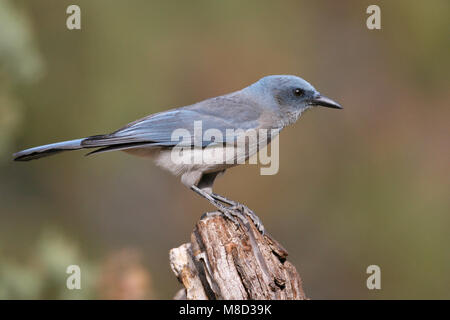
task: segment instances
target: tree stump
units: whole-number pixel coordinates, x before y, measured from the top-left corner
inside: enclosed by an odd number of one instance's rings
[[[263,237],[250,220],[246,221],[239,226],[221,216],[213,216],[198,221],[191,237],[191,242],[170,250],[170,264],[173,271],[184,287],[175,295],[174,299],[203,300],[211,299],[232,300],[266,299],[297,300],[307,299],[302,288],[302,281],[294,266],[286,260],[288,253],[284,248],[267,233]]]

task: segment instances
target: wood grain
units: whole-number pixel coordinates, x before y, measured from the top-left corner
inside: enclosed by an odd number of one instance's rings
[[[198,221],[191,237],[191,241],[171,250],[170,255],[171,268],[184,287],[176,294],[175,299],[199,300],[214,299],[234,300],[239,299],[246,300],[265,299],[298,300],[307,299],[302,287],[302,281],[294,266],[286,260],[288,253],[283,247],[268,234],[262,236],[250,220],[238,226],[220,216],[213,216]]]

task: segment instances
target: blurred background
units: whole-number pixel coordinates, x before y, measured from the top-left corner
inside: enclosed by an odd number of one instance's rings
[[[282,132],[280,139],[280,170],[276,176],[260,176],[258,166],[250,165],[232,169],[214,185],[218,193],[247,204],[262,218],[267,230],[289,250],[289,257],[304,279],[304,290],[311,299],[355,299],[450,298],[450,156],[449,147],[450,1],[227,1],[64,1],[0,0],[0,299],[147,298],[171,299],[180,286],[169,268],[168,250],[188,241],[191,230],[202,213],[212,209],[208,203],[183,186],[178,179],[144,159],[117,152],[85,158],[82,152],[73,152],[26,163],[12,163],[12,153],[30,146],[110,132],[139,117],[237,90],[268,74],[297,74],[312,83],[319,91],[341,103],[345,110],[318,109],[303,116],[298,123]],[[82,290],[66,290],[66,267],[72,263],[82,267]],[[366,9],[371,3],[381,6],[381,31],[366,29]],[[66,29],[66,9],[71,3],[81,6],[81,30]],[[368,291],[366,268],[373,263],[381,267],[381,290]]]

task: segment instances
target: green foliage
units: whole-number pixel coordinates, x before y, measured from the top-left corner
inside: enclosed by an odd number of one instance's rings
[[[68,239],[60,232],[53,228],[47,228],[33,245],[27,248],[27,258],[22,261],[16,258],[0,253],[0,293],[0,299],[40,299],[44,298],[59,299],[86,299],[93,298],[94,283],[96,271],[91,261],[82,256],[78,248],[74,242]],[[66,272],[67,267],[74,264],[80,266],[81,270],[81,277],[82,281],[80,290],[69,290],[66,286],[66,281],[69,276]]]

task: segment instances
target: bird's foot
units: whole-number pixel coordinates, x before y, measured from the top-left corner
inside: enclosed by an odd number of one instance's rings
[[[238,226],[240,225],[239,221],[243,221],[244,225],[248,225],[247,218],[248,217],[252,220],[254,224],[263,236],[265,234],[265,230],[263,225],[260,219],[251,209],[244,205],[240,203],[226,198],[220,195],[214,193],[210,194],[201,189],[196,186],[192,186],[191,189],[206,199],[214,206],[227,218],[231,221]],[[217,216],[217,213],[211,212],[207,212],[201,217],[208,217]]]
[[[238,218],[242,220],[242,216],[238,216],[236,215],[236,211],[229,209],[227,208],[229,207],[221,206],[223,207],[218,207],[216,208],[220,211],[211,212],[207,212],[202,215],[201,218],[202,219],[219,216],[224,216],[231,221],[238,227],[240,224]]]
[[[220,201],[229,205],[229,209],[233,210],[237,210],[241,213],[251,218],[251,219],[255,225],[262,235],[264,235],[265,231],[264,227],[261,220],[260,219],[252,210],[243,204],[240,203],[233,200],[228,199],[220,195],[213,193],[210,195],[216,200]]]
[[[242,208],[245,214],[250,217],[256,227],[260,232],[263,236],[265,233],[265,229],[263,224],[260,218],[256,215],[254,211],[251,210],[251,209],[244,205],[242,205]]]
[[[229,207],[224,205],[220,202],[214,199],[210,194],[199,188],[195,186],[191,186],[191,189],[206,199],[214,206],[219,210],[220,214],[222,214],[231,221],[237,226],[241,225],[240,224],[238,219],[242,219],[242,214],[238,214],[240,213],[236,210],[233,210]],[[206,212],[201,218],[216,216],[219,214],[216,212]]]
[[[201,220],[214,217],[219,216],[223,215],[222,214],[222,213],[218,211],[215,211],[211,212],[205,212],[205,213],[201,215],[200,220]]]

